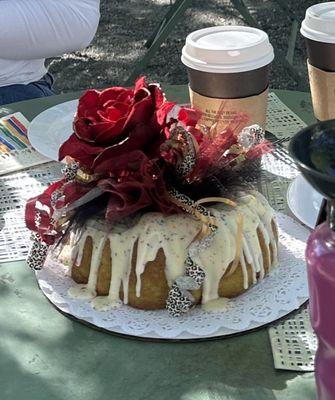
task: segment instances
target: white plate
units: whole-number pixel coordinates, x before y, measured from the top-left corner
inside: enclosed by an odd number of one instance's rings
[[[78,100],[73,100],[63,103],[62,103],[48,109],[36,116],[30,124],[28,130],[28,137],[31,144],[38,152],[53,160],[58,161],[58,152],[62,143],[64,143],[73,132],[72,126],[75,113],[77,109]]]
[[[278,257],[279,261],[278,265],[267,277],[240,296],[230,300],[224,311],[208,313],[200,307],[196,307],[184,316],[175,319],[169,316],[166,310],[160,310],[146,311],[125,306],[107,311],[98,311],[93,309],[90,300],[74,299],[68,293],[68,289],[76,285],[69,276],[68,269],[49,257],[46,262],[44,268],[36,273],[39,285],[44,294],[60,311],[81,321],[110,332],[150,339],[200,339],[217,337],[245,332],[270,323],[298,308],[308,299],[308,290],[305,261],[305,249],[309,231],[302,225],[284,214],[277,213],[277,218],[280,244]]]
[[[302,222],[311,229],[315,228],[323,200],[323,196],[316,191],[307,181],[302,175],[298,175],[291,183],[288,189],[287,194],[287,199],[288,205],[293,214]]]

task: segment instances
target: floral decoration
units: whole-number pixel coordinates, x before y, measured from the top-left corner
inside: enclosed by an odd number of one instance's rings
[[[105,219],[112,221],[131,215],[141,210],[154,210],[167,214],[182,212],[177,202],[171,200],[171,189],[175,185],[186,188],[225,171],[229,171],[270,151],[271,147],[258,132],[256,128],[245,130],[247,119],[246,115],[241,115],[221,133],[200,125],[201,112],[193,108],[180,106],[167,100],[159,84],[148,84],[143,76],[136,81],[134,88],[112,87],[102,91],[89,90],[80,98],[73,126],[73,134],[59,149],[59,161],[66,159],[70,169],[73,162],[78,166],[73,179],[63,179],[49,187],[44,193],[28,201],[26,209],[27,226],[38,235],[42,242],[51,244],[63,233],[69,221],[76,211],[102,196],[106,197]]]

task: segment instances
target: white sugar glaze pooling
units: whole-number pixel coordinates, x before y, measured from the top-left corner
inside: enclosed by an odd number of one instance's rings
[[[126,305],[128,301],[128,285],[131,266],[132,253],[137,241],[136,276],[136,295],[140,297],[141,289],[141,277],[147,263],[155,259],[159,249],[163,249],[165,256],[165,276],[170,287],[176,278],[184,273],[184,262],[187,256],[188,247],[196,236],[201,227],[201,223],[187,214],[177,214],[165,217],[159,213],[147,213],[132,220],[126,219],[121,223],[108,226],[97,221],[89,220],[84,228],[77,232],[71,233],[69,245],[71,250],[69,264],[74,265],[80,265],[82,258],[85,244],[88,237],[92,238],[93,248],[88,283],[84,285],[77,284],[68,291],[73,298],[87,298],[94,299],[92,303],[94,308],[101,310],[107,310],[117,306],[122,303],[119,297],[120,288],[123,288],[124,297],[123,301]],[[270,259],[270,247],[274,259],[273,266],[276,262],[277,252],[277,244],[272,224],[275,218],[274,212],[264,197],[258,192],[252,191],[247,193],[237,193],[235,200],[238,204],[236,208],[220,204],[209,208],[216,219],[218,229],[210,246],[194,257],[194,261],[205,271],[205,278],[202,290],[202,304],[207,303],[207,310],[211,309],[210,302],[217,305],[219,282],[236,256],[236,240],[238,225],[238,214],[242,215],[243,225],[242,248],[239,260],[242,268],[244,286],[246,290],[249,284],[248,280],[247,263],[252,267],[252,283],[264,277],[264,267],[263,256],[257,233],[258,228],[264,237],[266,255]],[[104,246],[109,240],[112,262],[112,269],[109,296],[96,296],[96,289],[97,279]]]

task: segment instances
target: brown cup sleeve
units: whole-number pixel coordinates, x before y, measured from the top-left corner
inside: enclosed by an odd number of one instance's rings
[[[239,114],[246,114],[249,118],[248,125],[257,124],[261,126],[264,130],[266,123],[266,115],[268,99],[268,89],[257,95],[235,99],[223,99],[207,97],[195,92],[189,87],[190,99],[192,107],[196,108],[202,111],[202,116],[199,123],[210,127],[216,123],[217,123],[216,131],[222,130],[230,124]]]
[[[315,117],[320,121],[327,120],[335,118],[335,72],[324,71],[312,65],[307,61],[308,70],[311,93],[314,113]]]

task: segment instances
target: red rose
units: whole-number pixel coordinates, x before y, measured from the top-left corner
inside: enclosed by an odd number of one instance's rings
[[[127,89],[120,87],[113,87],[100,92],[95,90],[89,90],[80,99],[74,123],[74,133],[61,147],[59,153],[59,159],[69,156],[76,160],[91,173],[97,175],[98,179],[92,184],[98,186],[103,192],[109,192],[109,200],[105,216],[109,219],[121,218],[147,206],[168,214],[174,207],[166,200],[167,196],[165,184],[163,179],[164,167],[158,165],[159,147],[167,139],[168,131],[167,115],[175,104],[167,102],[161,88],[156,84],[147,84],[144,78],[140,78],[136,83],[134,89]],[[70,196],[65,196],[61,201],[65,202]]]
[[[59,151],[59,159],[62,160],[66,156],[70,156],[88,168],[92,168],[96,157],[112,147],[112,154],[138,149],[150,154],[156,151],[159,146],[165,139],[166,115],[175,104],[167,102],[161,88],[156,84],[146,84],[144,76],[136,82],[134,89],[128,89],[120,87],[114,87],[101,91],[89,90],[80,98],[77,112],[74,123],[74,133],[61,147]],[[122,145],[122,150],[117,147]]]

